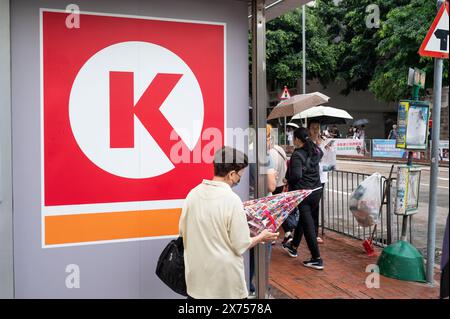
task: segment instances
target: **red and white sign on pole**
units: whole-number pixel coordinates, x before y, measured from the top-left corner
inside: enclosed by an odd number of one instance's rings
[[[449,58],[449,6],[447,0],[441,7],[423,42],[419,50],[419,54],[423,56],[439,58]]]
[[[225,143],[225,24],[221,23],[90,13],[80,13],[81,28],[68,28],[66,24],[67,12],[46,9],[41,11],[41,27],[42,197],[42,235],[43,247],[48,247],[172,236],[178,234],[178,222],[183,201],[191,189],[213,174],[212,163],[205,160],[205,152],[213,157],[215,150]],[[174,161],[173,151],[184,154],[183,161]],[[212,130],[220,135],[218,139],[210,135]]]
[[[280,100],[285,100],[290,98],[291,97],[289,92],[287,86],[284,86],[284,89],[280,97]]]
[[[442,78],[443,70],[443,59],[448,59],[449,55],[449,8],[448,1],[438,1],[438,5],[439,11],[427,35],[420,48],[419,53],[422,56],[434,57],[433,103],[432,117],[433,121],[430,175],[429,208],[428,220],[427,251],[427,282],[431,285],[434,281],[434,257],[436,237],[437,194],[438,192],[437,188],[439,171],[439,148],[438,150],[440,131]]]

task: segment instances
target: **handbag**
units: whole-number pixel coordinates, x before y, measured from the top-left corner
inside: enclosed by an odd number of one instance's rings
[[[285,221],[283,226],[290,230],[293,230],[297,228],[299,217],[299,213],[298,208],[295,208],[295,210],[289,214],[289,215]]]
[[[161,254],[159,258],[157,263],[156,274],[167,286],[180,295],[187,296],[187,292],[185,276],[184,253],[183,239],[180,235],[177,239],[170,241]]]

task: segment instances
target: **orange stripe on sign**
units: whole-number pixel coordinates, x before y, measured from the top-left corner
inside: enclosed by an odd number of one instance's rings
[[[51,216],[45,216],[45,241],[46,245],[54,245],[113,240],[174,235],[178,234],[178,224],[181,213],[181,208],[174,209],[135,211],[121,212],[84,214]]]

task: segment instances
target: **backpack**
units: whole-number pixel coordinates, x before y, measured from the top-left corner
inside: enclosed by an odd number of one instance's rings
[[[184,253],[183,239],[181,236],[174,240],[170,241],[161,254],[159,258],[157,263],[156,274],[167,286],[180,295],[187,296],[187,292],[185,276]]]
[[[302,168],[303,172],[307,171],[310,167],[311,158],[306,156],[303,152],[299,151],[298,154],[301,160],[302,164]]]

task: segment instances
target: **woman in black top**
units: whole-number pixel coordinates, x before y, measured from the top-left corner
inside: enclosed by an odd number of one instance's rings
[[[288,172],[286,176],[289,186],[290,191],[302,189],[316,190],[302,201],[298,207],[299,211],[299,220],[295,231],[293,240],[283,244],[283,248],[288,252],[291,257],[297,257],[297,249],[304,233],[309,250],[312,256],[312,259],[302,262],[307,267],[323,270],[323,260],[321,260],[312,213],[318,207],[322,192],[320,177],[319,163],[323,155],[321,149],[309,138],[307,128],[299,128],[294,133],[294,141],[295,149],[291,157]]]

